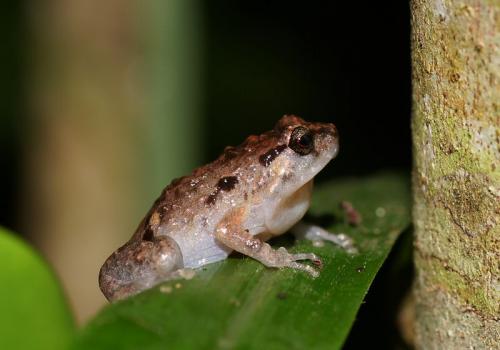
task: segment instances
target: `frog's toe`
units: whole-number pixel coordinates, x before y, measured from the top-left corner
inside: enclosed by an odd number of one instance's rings
[[[353,239],[347,235],[343,233],[334,234],[329,232],[321,227],[315,225],[311,225],[303,222],[298,222],[291,230],[297,238],[302,239],[306,239],[312,241],[314,246],[322,246],[324,241],[327,241],[335,244],[341,247],[349,253],[354,254],[358,252],[357,248],[355,246]]]
[[[322,265],[321,259],[315,254],[313,253],[297,253],[295,254],[290,254],[290,256],[293,261],[304,260],[308,260],[312,261],[315,265],[320,266]]]
[[[309,265],[296,262],[297,261],[293,261],[286,265],[286,267],[287,267],[306,272],[312,276],[314,278],[319,277],[320,273],[316,269]]]
[[[288,267],[304,271],[308,273],[313,277],[319,277],[319,272],[315,268],[309,265],[296,262],[298,261],[309,260],[320,269],[322,266],[322,262],[320,258],[316,254],[312,253],[287,253],[287,259],[286,267]],[[280,248],[280,252],[284,252],[284,248]]]

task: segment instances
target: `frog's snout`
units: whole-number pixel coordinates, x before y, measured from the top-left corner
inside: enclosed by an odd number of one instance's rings
[[[330,135],[334,137],[334,138],[338,138],[338,131],[336,127],[333,123],[329,123],[327,124],[329,129]]]
[[[336,126],[332,123],[324,123],[319,127],[317,128],[316,133],[321,135],[324,136],[329,136],[335,139],[339,138],[338,137],[338,132]]]
[[[329,154],[331,159],[337,155],[339,147],[339,136],[338,131],[336,127],[333,123],[322,123],[316,127],[314,131],[316,135],[316,149],[321,153]]]

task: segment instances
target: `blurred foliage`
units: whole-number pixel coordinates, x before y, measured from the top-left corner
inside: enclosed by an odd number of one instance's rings
[[[21,349],[25,350],[36,349],[58,350],[67,348],[74,334],[74,325],[72,316],[57,280],[47,265],[32,248],[28,246],[19,239],[3,229],[0,229],[0,293],[0,349]]]
[[[312,217],[332,216],[337,219],[328,228],[334,232],[346,232],[354,238],[360,250],[359,254],[352,256],[339,248],[328,244],[322,247],[312,247],[311,242],[301,241],[291,247],[292,252],[312,251],[324,258],[324,267],[319,278],[313,280],[305,274],[287,269],[279,271],[267,268],[252,259],[233,256],[222,262],[209,265],[188,281],[181,280],[168,282],[159,287],[105,308],[82,332],[77,342],[76,349],[124,349],[195,348],[228,349],[238,348],[253,349],[339,349],[345,340],[368,289],[398,236],[409,224],[409,185],[406,177],[390,174],[385,174],[364,179],[349,179],[326,184],[316,190],[311,210]],[[358,227],[348,226],[338,206],[340,200],[349,200],[364,218]]]

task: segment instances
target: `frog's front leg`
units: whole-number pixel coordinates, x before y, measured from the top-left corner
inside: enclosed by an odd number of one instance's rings
[[[157,236],[150,239],[137,240],[129,242],[119,249],[108,258],[100,270],[99,279],[99,284],[102,291],[108,300],[112,301],[121,299],[136,294],[161,282],[168,280],[182,277],[186,269],[183,269],[183,257],[179,247],[173,238],[166,236]]]
[[[305,239],[310,240],[317,243],[319,242],[328,241],[340,246],[344,249],[349,253],[354,254],[358,252],[356,247],[354,245],[353,239],[343,233],[335,234],[331,233],[319,226],[313,225],[301,221],[294,226],[289,230],[299,239]]]
[[[319,272],[312,266],[297,262],[303,260],[310,260],[316,265],[321,267],[322,263],[319,257],[312,253],[298,253],[296,254],[290,253],[283,247],[276,250],[272,248],[269,244],[254,236],[242,227],[243,210],[235,210],[224,218],[219,224],[216,229],[215,235],[218,240],[225,245],[230,248],[257,260],[266,266],[280,268],[286,267],[304,271],[315,277],[319,277]]]

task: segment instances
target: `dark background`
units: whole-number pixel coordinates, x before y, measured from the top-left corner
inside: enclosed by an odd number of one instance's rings
[[[324,1],[302,2],[232,1],[204,1],[202,9],[204,46],[203,69],[204,160],[208,161],[216,157],[226,145],[241,141],[250,134],[270,129],[283,114],[293,113],[310,120],[335,122],[342,138],[339,157],[322,173],[322,177],[367,174],[390,168],[409,172],[411,163],[410,128],[411,94],[410,78],[409,9],[407,2],[397,0],[377,2]],[[25,4],[21,1],[8,1],[1,4],[0,19],[1,44],[0,117],[0,223],[15,230],[19,227],[19,198],[24,131],[29,120],[24,99],[27,90],[24,84],[29,61],[24,41],[26,37]],[[376,307],[387,298],[387,274],[382,274],[377,280],[359,315],[361,319],[356,325],[346,347],[355,349],[367,344],[385,348],[394,348],[401,345],[390,318]],[[359,334],[370,334],[364,340]],[[407,287],[398,285],[399,292]]]
[[[243,139],[251,133],[259,133],[270,128],[283,114],[292,113],[309,120],[334,122],[340,131],[341,150],[337,158],[323,176],[359,175],[389,168],[409,169],[411,164],[410,127],[411,94],[410,89],[409,13],[408,3],[401,1],[368,2],[361,4],[350,2],[316,2],[306,3],[253,1],[249,2],[219,1],[204,2],[203,11],[205,54],[203,61],[204,80],[204,106],[205,160],[209,161],[217,156],[225,146]],[[25,37],[23,2],[9,1],[2,5],[0,25],[2,36],[0,93],[2,97],[0,127],[1,206],[0,223],[15,228],[16,191],[20,174],[22,131],[25,123],[29,123],[23,99],[26,90],[23,85],[27,50],[22,44]]]
[[[24,88],[22,83],[24,79],[24,56],[23,40],[25,36],[24,26],[25,22],[23,1],[4,1],[0,6],[0,101],[0,205],[0,224],[10,227],[16,227],[16,208],[18,208],[18,190],[20,185],[19,181],[21,168],[21,128],[26,119],[25,106],[23,106]]]
[[[337,159],[327,170],[336,175],[365,174],[390,167],[409,168],[411,162],[410,151],[410,97],[409,7],[405,1],[362,2],[271,2],[257,1],[247,2],[211,1],[205,3],[206,39],[206,104],[207,132],[213,136],[207,149],[208,157],[213,158],[238,134],[242,139],[250,132],[256,133],[271,128],[269,120],[276,120],[285,113],[297,114],[309,120],[330,121],[337,125],[341,139],[341,150]]]

